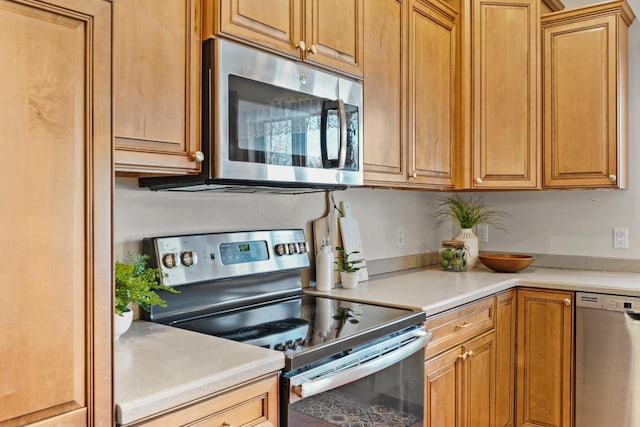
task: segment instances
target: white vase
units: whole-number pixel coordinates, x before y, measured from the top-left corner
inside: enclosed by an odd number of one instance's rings
[[[114,340],[116,340],[128,330],[132,323],[133,315],[133,310],[128,310],[130,311],[124,312],[120,315],[114,314],[114,324],[113,326]]]
[[[354,271],[356,272],[341,272],[340,274],[342,287],[348,289],[353,289],[357,287],[358,283],[359,275],[359,271]]]
[[[467,268],[470,269],[477,263],[479,251],[478,244],[478,239],[477,237],[470,228],[463,228],[460,232],[454,239],[464,241],[465,245],[465,249],[467,253]]]

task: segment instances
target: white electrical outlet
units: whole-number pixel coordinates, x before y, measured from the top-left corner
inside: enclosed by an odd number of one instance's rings
[[[481,224],[477,224],[476,229],[478,237],[479,242],[488,242],[488,224],[484,223],[479,223]]]
[[[404,245],[405,239],[405,231],[403,227],[398,227],[396,231],[396,246],[399,247]]]
[[[628,248],[628,228],[614,227],[613,230],[613,248],[621,248],[625,249]]]

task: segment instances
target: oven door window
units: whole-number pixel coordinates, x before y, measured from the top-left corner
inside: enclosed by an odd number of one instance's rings
[[[359,116],[357,107],[339,102],[285,89],[229,74],[229,160],[249,163],[329,169],[358,170],[358,142]]]
[[[343,385],[295,401],[284,407],[287,426],[385,426],[414,427],[423,425],[424,395],[424,351],[417,351],[408,357],[379,371]]]

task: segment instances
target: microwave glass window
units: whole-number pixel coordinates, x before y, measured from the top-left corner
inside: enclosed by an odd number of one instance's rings
[[[233,161],[329,169],[339,167],[340,147],[340,118],[335,101],[313,96],[236,76],[229,75],[229,160]],[[344,169],[357,170],[358,136],[358,108],[350,105],[345,105],[346,130],[346,159]]]

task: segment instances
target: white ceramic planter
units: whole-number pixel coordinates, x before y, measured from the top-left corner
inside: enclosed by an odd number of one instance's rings
[[[476,263],[478,259],[479,249],[478,244],[478,240],[477,236],[473,233],[472,229],[461,229],[460,233],[455,238],[455,240],[460,240],[465,242],[465,248],[467,252],[467,268],[469,269],[473,268]]]
[[[114,313],[114,323],[113,327],[114,337],[115,340],[119,339],[119,337],[127,331],[131,325],[133,317],[133,310],[128,310],[130,311],[124,312],[121,316]]]
[[[356,272],[340,272],[341,282],[342,287],[348,289],[353,289],[357,287],[359,278],[359,271],[354,271]]]

